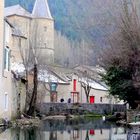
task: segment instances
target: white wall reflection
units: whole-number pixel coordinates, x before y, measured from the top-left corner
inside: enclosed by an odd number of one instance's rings
[[[42,136],[40,140],[127,140],[127,134],[124,128],[112,128],[110,129],[98,129],[82,130],[77,129],[75,130],[59,131],[50,131],[52,132],[47,131],[43,131],[41,132],[41,136]]]

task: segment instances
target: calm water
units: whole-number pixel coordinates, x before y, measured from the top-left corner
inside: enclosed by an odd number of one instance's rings
[[[65,121],[55,121],[49,120],[51,121],[44,121],[39,128],[14,128],[8,129],[4,131],[1,130],[0,135],[0,140],[140,140],[140,136],[134,133],[131,133],[131,131],[132,130],[121,127],[118,127],[112,124],[101,122],[103,121],[97,120],[85,120]]]

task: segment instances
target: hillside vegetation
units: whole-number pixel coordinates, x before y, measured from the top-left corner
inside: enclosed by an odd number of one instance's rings
[[[86,39],[91,40],[100,43],[102,42],[107,32],[112,32],[113,29],[111,23],[115,12],[116,15],[120,5],[119,0],[106,0],[106,2],[103,0],[52,0],[48,0],[48,1],[53,18],[54,16],[55,22],[55,28],[57,31],[61,31],[62,34],[67,36],[69,39],[76,40],[83,40],[81,39],[88,40]],[[27,9],[29,10],[27,11],[32,11],[33,6],[35,0],[5,0],[5,7],[17,4],[20,4]]]

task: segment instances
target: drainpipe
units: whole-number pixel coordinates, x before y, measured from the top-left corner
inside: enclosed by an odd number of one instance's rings
[[[3,18],[3,28],[4,26],[3,35],[3,46],[1,47],[3,47],[2,51],[3,49],[2,56],[3,54],[2,59],[2,77],[7,78],[4,74],[4,52],[6,44],[5,39],[5,22]]]
[[[82,86],[80,82],[81,90],[81,104],[82,102]]]

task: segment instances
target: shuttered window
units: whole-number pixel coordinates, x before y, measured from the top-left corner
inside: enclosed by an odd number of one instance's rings
[[[73,91],[76,91],[76,82],[77,82],[75,78],[73,81]]]

